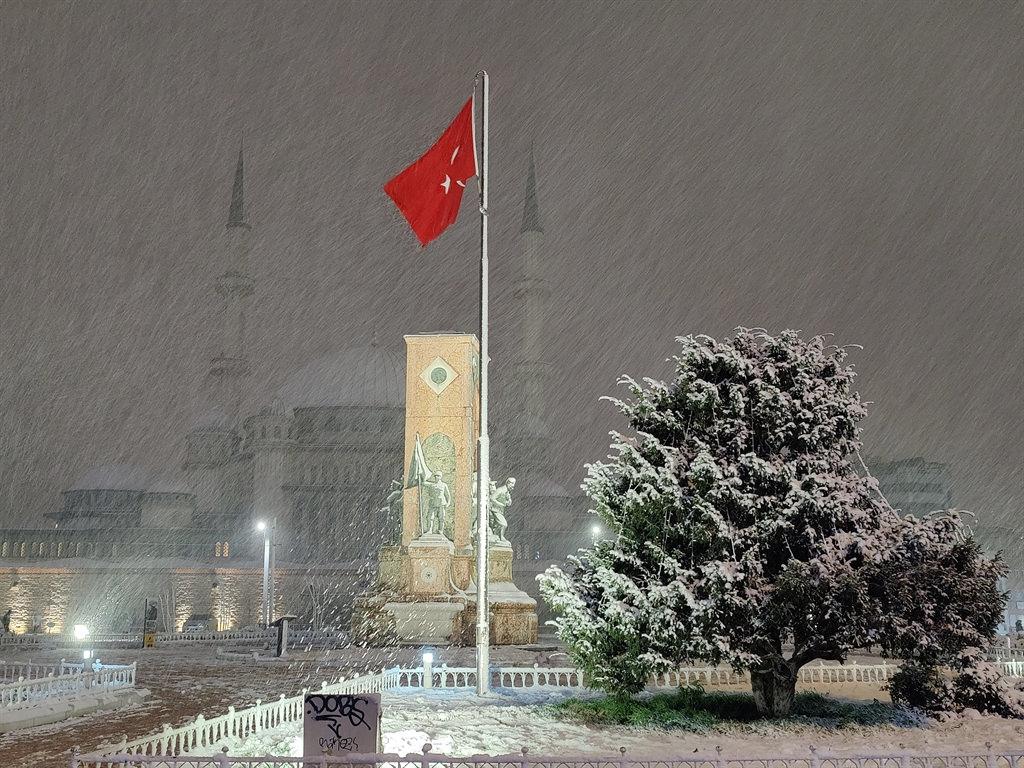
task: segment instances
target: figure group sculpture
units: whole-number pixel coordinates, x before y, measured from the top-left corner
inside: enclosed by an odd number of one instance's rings
[[[428,477],[421,485],[421,494],[425,495],[426,501],[421,507],[421,531],[425,534],[445,534],[448,512],[452,505],[452,499],[449,487],[444,481],[442,473],[438,472]]]
[[[513,477],[509,477],[500,487],[492,480],[489,484],[488,515],[488,536],[498,543],[505,544],[509,543],[505,535],[508,527],[508,521],[505,513],[512,502],[511,493],[515,486],[517,480]],[[473,512],[471,530],[471,537],[475,542],[477,535],[478,527],[477,500],[477,483],[474,474]]]
[[[392,481],[392,488],[380,512],[385,513],[393,520],[400,519],[404,492],[406,488],[419,487],[419,536],[447,536],[446,532],[449,516],[453,507],[453,500],[450,488],[441,472],[434,472],[427,466],[420,441],[417,435],[408,477],[406,484],[398,480]],[[512,503],[512,492],[516,484],[515,477],[509,477],[500,486],[492,480],[489,484],[487,525],[489,540],[499,544],[509,545],[506,535],[508,527],[507,511]],[[474,472],[472,485],[471,540],[475,542],[478,528],[477,497],[478,476]]]

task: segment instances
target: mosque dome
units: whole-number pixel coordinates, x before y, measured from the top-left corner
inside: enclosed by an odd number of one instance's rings
[[[580,494],[572,493],[562,485],[549,478],[541,478],[540,480],[533,483],[526,489],[527,493],[525,495],[528,497],[541,497],[562,498],[566,499],[570,498],[574,498]]]
[[[150,493],[192,493],[186,482],[175,472],[167,472],[151,481],[147,488]]]
[[[193,417],[191,424],[191,430],[196,431],[223,430],[230,429],[230,420],[227,415],[222,409],[215,405],[207,405],[202,409],[197,411]]]
[[[363,406],[400,408],[404,406],[405,373],[403,360],[395,353],[378,345],[373,344],[347,348],[316,359],[291,374],[276,394],[288,408],[334,406]]]
[[[141,467],[129,464],[110,464],[94,467],[80,477],[71,485],[71,490],[146,490],[150,484],[150,473]]]

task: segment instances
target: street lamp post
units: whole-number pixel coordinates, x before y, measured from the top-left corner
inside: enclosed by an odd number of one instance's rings
[[[263,580],[263,625],[269,628],[272,621],[273,591],[272,573],[274,566],[273,539],[275,523],[268,524],[262,520],[256,524],[257,530],[263,533],[264,537]]]

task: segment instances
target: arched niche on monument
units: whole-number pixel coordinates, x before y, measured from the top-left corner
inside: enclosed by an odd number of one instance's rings
[[[447,484],[452,499],[456,499],[456,458],[455,445],[451,438],[442,433],[432,433],[422,443],[424,457],[427,466],[433,474],[441,473],[443,481]],[[450,509],[446,518],[444,534],[449,540],[454,540],[454,510]]]

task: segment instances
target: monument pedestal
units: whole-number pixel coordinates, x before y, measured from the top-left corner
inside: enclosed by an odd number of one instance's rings
[[[474,522],[477,518],[476,449],[479,433],[478,342],[468,334],[425,334],[407,337],[405,475],[401,481],[394,481],[388,499],[389,509],[401,501],[401,547],[388,546],[381,550],[378,587],[369,595],[356,601],[352,631],[362,642],[443,643],[474,644],[476,631]],[[511,477],[500,487],[491,481],[488,500],[489,562],[487,575],[492,644],[532,644],[537,640],[536,601],[514,585],[512,577],[513,552],[509,543],[496,535],[507,530],[506,512],[516,480]]]
[[[465,601],[453,587],[453,567],[454,544],[444,536],[436,533],[426,533],[413,540],[404,548],[381,561],[381,583],[393,587],[392,595],[384,601],[381,612],[388,617],[387,628],[399,643],[418,644],[422,643],[443,644],[452,642],[458,630],[456,619],[465,609]]]
[[[389,602],[384,605],[384,609],[393,619],[392,629],[398,642],[402,644],[448,644],[455,640],[458,629],[456,619],[465,609],[465,603],[457,600],[450,602],[420,601],[410,602]]]
[[[407,549],[411,580],[408,591],[417,595],[434,595],[447,594],[452,591],[452,557],[454,553],[454,544],[443,535],[434,533],[426,533],[409,543]]]

